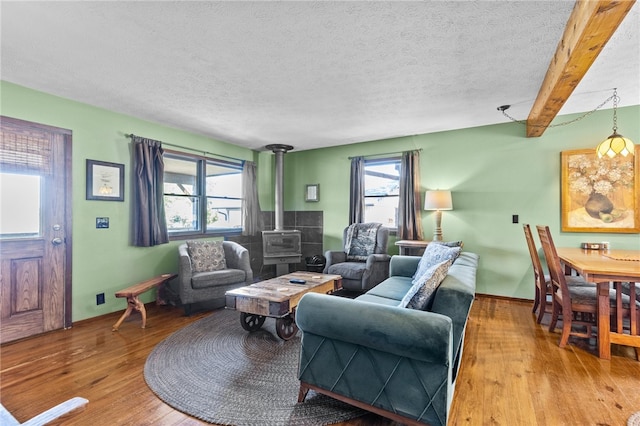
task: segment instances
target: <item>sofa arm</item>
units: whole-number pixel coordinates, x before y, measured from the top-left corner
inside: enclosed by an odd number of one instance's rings
[[[376,262],[389,262],[391,258],[391,256],[387,254],[372,254],[367,257],[366,263],[367,269],[368,269],[373,266]]]
[[[389,262],[391,257],[387,254],[372,254],[367,257],[365,269],[362,278],[362,291],[367,291],[385,280],[389,275]]]
[[[323,271],[324,274],[327,274],[328,269],[331,265],[344,262],[346,261],[346,253],[339,251],[326,251],[325,254],[326,262],[325,267]]]
[[[227,268],[243,270],[245,273],[245,282],[248,286],[253,283],[253,272],[251,268],[249,252],[245,247],[238,243],[231,241],[223,241],[223,245],[225,253]]]
[[[179,295],[181,300],[184,301],[185,299],[185,292],[191,290],[192,267],[190,259],[187,248],[187,244],[182,244],[178,247],[179,257],[179,276],[178,280],[179,284]]]
[[[391,259],[390,264],[389,275],[394,276],[413,277],[416,271],[421,258],[420,256],[416,256],[394,255]]]
[[[328,295],[307,292],[301,299],[296,309],[296,322],[303,334],[307,332],[337,341],[341,341],[416,360],[448,366],[451,362],[453,333],[451,319],[443,315],[429,312],[381,305]]]

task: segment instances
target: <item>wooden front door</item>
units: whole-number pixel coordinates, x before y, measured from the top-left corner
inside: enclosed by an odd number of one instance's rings
[[[0,116],[1,126],[0,153],[0,344],[51,330],[71,327],[71,131]]]

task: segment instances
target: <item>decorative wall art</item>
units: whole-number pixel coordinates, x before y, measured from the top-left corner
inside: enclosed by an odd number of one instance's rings
[[[309,184],[311,185],[306,185],[305,194],[305,201],[310,202],[315,202],[319,201],[319,184]]]
[[[96,228],[99,229],[108,229],[109,227],[109,218],[107,217],[97,217],[96,220]]]
[[[562,216],[562,232],[569,232],[640,233],[640,203],[639,199],[640,183],[640,147],[636,146],[634,155],[598,158],[594,149],[575,150],[561,152],[562,176],[561,204]]]
[[[86,159],[86,200],[117,201],[124,201],[124,166],[125,165]]]

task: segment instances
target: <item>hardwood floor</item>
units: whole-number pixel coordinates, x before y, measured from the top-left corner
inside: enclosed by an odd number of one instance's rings
[[[625,425],[629,416],[640,409],[640,364],[632,348],[614,347],[612,361],[603,361],[596,357],[595,341],[572,339],[564,350],[557,346],[559,334],[547,332],[548,317],[541,326],[535,324],[530,303],[480,296],[474,304],[468,326],[462,365],[451,410],[449,425]],[[176,411],[157,398],[146,385],[142,372],[146,358],[154,346],[174,331],[207,315],[200,312],[186,319],[177,308],[149,305],[147,327],[139,329],[140,319],[135,315],[121,326],[119,332],[110,332],[120,312],[77,323],[71,328],[0,346],[0,398],[3,405],[21,422],[73,396],[82,396],[89,400],[86,410],[65,418],[62,425],[200,425],[205,423]],[[396,424],[373,415],[341,424],[352,426],[376,425],[385,426]]]

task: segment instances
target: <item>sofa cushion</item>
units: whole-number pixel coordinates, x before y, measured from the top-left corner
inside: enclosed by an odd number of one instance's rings
[[[429,244],[426,248],[419,263],[416,271],[412,278],[413,278],[412,284],[415,284],[424,276],[428,269],[437,264],[447,260],[451,260],[454,261],[459,255],[462,249],[458,246],[454,247],[449,247],[442,244]]]
[[[367,292],[370,295],[393,299],[397,302],[400,302],[404,296],[411,287],[411,277],[392,276],[390,277]]]
[[[235,269],[224,269],[224,270],[204,272],[195,273],[192,275],[191,282],[193,288],[198,289],[244,282],[246,278],[246,274],[243,270]]]
[[[365,262],[344,262],[340,263],[331,265],[328,269],[328,274],[333,274],[342,276],[343,279],[361,280],[367,266]]]
[[[429,268],[418,280],[414,280],[412,286],[402,299],[399,306],[414,309],[425,310],[428,306],[437,288],[444,279],[453,261],[448,259]]]
[[[384,296],[372,295],[368,292],[364,294],[359,296],[355,300],[362,302],[375,303],[375,304],[391,306],[397,307],[399,303],[397,299],[382,297]]]
[[[226,268],[226,263],[224,250],[222,241],[187,241],[187,247],[191,262],[193,272],[206,272],[222,270]]]

